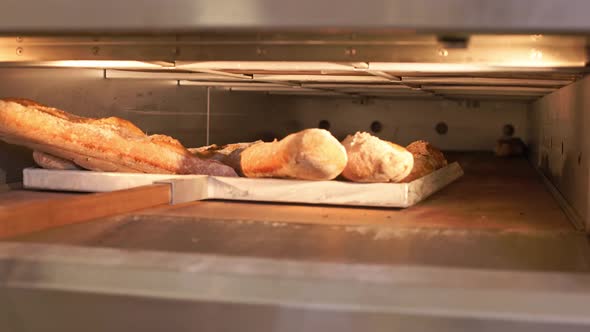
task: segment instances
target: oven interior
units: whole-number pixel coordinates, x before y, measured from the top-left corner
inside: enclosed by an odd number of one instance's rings
[[[126,322],[116,311],[132,312],[138,300],[142,308],[160,309],[165,317],[183,317],[169,326],[187,327],[178,322],[210,322],[204,313],[181,308],[193,308],[194,301],[207,301],[206,312],[239,317],[239,309],[253,317],[277,317],[270,304],[253,298],[230,299],[230,306],[212,292],[209,298],[184,298],[173,290],[148,282],[160,279],[177,286],[187,281],[165,274],[186,269],[183,259],[197,256],[210,268],[225,259],[240,271],[225,272],[233,277],[264,262],[274,262],[290,272],[288,264],[304,264],[311,273],[331,268],[307,288],[292,286],[304,293],[321,285],[320,294],[348,268],[355,282],[363,278],[363,271],[352,271],[365,265],[378,270],[414,267],[413,282],[426,272],[418,269],[444,269],[440,288],[459,294],[456,285],[448,285],[451,271],[464,272],[487,287],[496,282],[505,287],[510,281],[492,281],[469,273],[570,273],[582,279],[590,269],[589,243],[590,80],[587,78],[588,38],[580,34],[432,34],[399,31],[280,31],[280,32],[242,32],[243,31],[187,33],[186,34],[0,35],[0,97],[28,98],[85,117],[117,116],[132,121],[148,134],[161,133],[177,138],[187,147],[262,140],[268,141],[307,128],[327,128],[338,139],[362,130],[403,146],[420,138],[440,147],[450,161],[459,161],[466,175],[411,209],[361,208],[325,205],[203,201],[159,206],[2,239],[5,261],[46,260],[34,279],[33,267],[9,270],[3,291],[19,315],[30,312],[36,319],[15,323],[33,331],[44,324],[54,328],[99,321],[92,313],[69,319],[64,309],[86,302],[103,309],[116,325]],[[15,211],[32,202],[66,199],[81,195],[69,192],[33,191],[20,188],[22,170],[33,165],[30,150],[0,142],[0,209]],[[342,307],[332,307],[321,315],[315,309],[304,314],[305,296],[296,303],[282,303],[290,310],[285,320],[292,323],[305,316],[309,326],[332,318],[331,322],[363,321],[358,310],[336,319]],[[499,138],[519,137],[527,146],[525,157],[499,158],[492,153]],[[246,290],[209,279],[206,284],[234,295]],[[283,289],[269,277],[267,286],[253,285],[258,295]],[[398,326],[418,327],[417,320],[396,316]],[[561,313],[575,329],[582,315]],[[83,290],[68,289],[67,295],[52,291],[61,287],[84,284]],[[544,291],[557,280],[531,282]],[[125,278],[146,283],[140,292]],[[34,305],[35,301],[58,304],[54,309]],[[437,324],[440,314],[420,321]],[[253,275],[241,276],[243,288]],[[535,319],[526,328],[539,328]],[[361,294],[352,303],[363,303]]]

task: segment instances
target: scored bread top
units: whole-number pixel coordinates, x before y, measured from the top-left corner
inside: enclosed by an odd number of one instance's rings
[[[329,131],[323,129],[311,128],[287,136],[281,140],[267,143],[257,143],[245,149],[241,154],[240,164],[243,174],[248,177],[268,177],[289,178],[309,180],[332,180],[341,173],[347,162],[347,155],[343,147]]]
[[[156,173],[205,174],[227,176],[236,176],[235,172],[229,167],[218,162],[201,160],[193,155],[176,140],[164,135],[156,135],[148,136],[129,121],[114,117],[99,119],[86,118],[75,115],[25,99],[0,99],[0,138],[10,143],[22,145],[62,158],[75,162],[85,168],[94,170]]]
[[[413,164],[413,157],[411,153],[404,148],[391,142],[385,141],[365,132],[358,132],[353,135],[346,136],[342,143],[346,150],[348,155],[348,162],[342,174],[346,178],[352,181],[359,182],[398,182],[404,178],[411,172]]]

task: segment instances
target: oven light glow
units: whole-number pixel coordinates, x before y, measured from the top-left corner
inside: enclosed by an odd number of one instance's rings
[[[474,64],[446,63],[404,63],[382,62],[371,62],[368,69],[373,70],[391,72],[431,72],[435,73],[456,72],[468,72],[491,71],[490,67],[486,65]]]
[[[44,66],[58,67],[81,68],[99,68],[104,69],[113,68],[138,69],[161,68],[162,66],[158,64],[146,62],[138,61],[119,61],[97,60],[68,60],[64,61],[56,61],[44,62],[40,64]]]
[[[534,54],[535,59],[526,58],[522,59],[506,60],[495,63],[402,63],[372,62],[368,64],[370,70],[400,73],[424,72],[425,73],[456,73],[479,72],[491,72],[512,71],[516,72],[521,71],[530,71],[532,68],[535,71],[541,71],[545,70],[550,71],[554,68],[568,65],[573,67],[578,66],[584,66],[580,63],[565,63],[557,61],[553,61],[543,60],[543,52]]]
[[[293,72],[306,71],[318,71],[319,73],[313,76],[333,76],[330,74],[343,73],[349,74],[356,71],[376,71],[401,73],[422,72],[438,73],[453,72],[457,73],[470,72],[526,71],[532,68],[538,70],[545,68],[550,69],[560,67],[584,67],[584,61],[564,61],[553,56],[549,56],[539,49],[533,48],[528,50],[528,54],[516,53],[512,56],[508,55],[500,58],[496,61],[462,63],[458,62],[449,63],[437,62],[364,62],[366,68],[358,69],[351,63],[301,62],[272,61],[264,62],[241,62],[237,61],[188,63],[177,62],[175,67],[167,66],[157,62],[129,61],[85,60],[51,61],[26,63],[26,66],[35,67],[97,68],[102,69],[153,69],[168,70],[172,73],[176,70],[190,70],[198,72],[213,70],[222,71],[226,70],[257,71],[289,71]],[[447,49],[440,49],[437,54],[442,58],[447,58],[450,54]]]
[[[535,49],[531,49],[530,54],[530,58],[533,60],[542,60],[543,58],[543,52],[539,50]]]
[[[335,71],[351,71],[355,69],[354,64],[350,63],[303,61],[216,61],[190,62],[178,61],[175,67],[179,69],[194,70],[210,69],[217,70],[240,70],[275,71],[322,71],[326,72]]]

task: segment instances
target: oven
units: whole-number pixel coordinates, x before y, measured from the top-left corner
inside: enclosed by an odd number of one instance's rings
[[[449,162],[456,162],[462,175],[406,208],[325,203],[326,193],[290,189],[295,201],[234,200],[197,191],[193,181],[162,182],[139,174],[135,185],[94,193],[63,189],[60,185],[99,186],[106,180],[84,176],[53,178],[53,187],[30,188],[27,172],[35,169],[30,149],[0,142],[0,324],[2,331],[183,331],[206,330],[274,331],[324,330],[483,331],[586,331],[590,326],[589,166],[590,149],[590,80],[587,76],[590,4],[583,1],[395,1],[374,0],[361,2],[257,0],[238,1],[57,1],[7,0],[0,12],[0,98],[15,97],[34,100],[81,116],[99,118],[114,116],[129,120],[147,133],[171,135],[187,147],[278,139],[307,128],[325,128],[339,140],[359,130],[402,145],[424,139],[443,150]],[[523,141],[525,149],[511,157],[497,156],[502,143]],[[266,189],[267,179],[248,188],[254,195]],[[34,179],[46,184],[51,177],[40,172]],[[361,191],[358,199],[370,198]]]

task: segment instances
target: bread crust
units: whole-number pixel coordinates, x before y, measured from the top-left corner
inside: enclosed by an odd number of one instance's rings
[[[409,144],[406,148],[414,157],[414,164],[411,173],[400,182],[410,182],[429,174],[447,165],[447,161],[442,152],[428,142],[423,140],[419,140]]]
[[[342,174],[346,179],[356,182],[398,182],[403,179],[411,172],[414,160],[412,154],[404,148],[391,142],[382,140],[368,133],[362,132],[358,132],[353,135],[347,136],[342,143],[346,150],[348,155],[348,162]]]
[[[21,145],[58,157],[72,161],[78,165],[91,170],[175,174],[205,174],[223,176],[238,176],[232,168],[218,162],[202,160],[194,156],[175,139],[162,135],[147,136],[137,127],[130,122],[116,117],[101,119],[93,119],[76,116],[55,108],[45,106],[29,100],[21,99],[0,99],[0,139],[9,143]]]
[[[43,152],[37,151],[35,150],[33,153],[33,158],[36,164],[43,168],[47,169],[64,170],[79,170],[80,168],[74,163],[68,160],[50,155]]]
[[[238,174],[243,176],[240,163],[242,151],[255,144],[261,143],[264,141],[259,140],[254,142],[246,142],[229,144],[220,146],[215,144],[196,148],[189,148],[188,150],[193,154],[203,159],[214,160],[220,161],[220,162],[233,168]]]
[[[313,128],[304,130],[287,136],[281,140],[267,143],[258,143],[248,147],[240,153],[240,169],[246,177],[260,178],[265,177],[290,178],[308,180],[331,180],[338,176],[346,166],[347,156],[344,147],[326,130]]]

